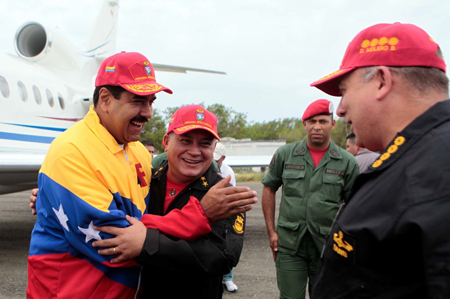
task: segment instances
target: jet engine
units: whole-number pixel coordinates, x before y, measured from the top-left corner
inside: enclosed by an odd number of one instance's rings
[[[83,58],[74,46],[61,34],[57,28],[53,30],[48,29],[39,23],[37,22],[28,22],[19,27],[16,33],[14,43],[15,50],[21,58],[44,65],[51,64],[54,68],[61,69],[71,69],[78,68]]]

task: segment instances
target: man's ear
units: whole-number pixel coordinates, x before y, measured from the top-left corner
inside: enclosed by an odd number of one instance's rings
[[[163,138],[163,142],[165,146],[165,148],[167,148],[170,138],[168,134],[165,134]]]
[[[110,102],[114,98],[112,94],[109,91],[109,90],[104,87],[100,89],[99,94],[99,99],[97,105],[104,113],[108,114]]]
[[[389,93],[392,89],[393,85],[393,81],[392,74],[388,67],[384,66],[379,66],[375,78],[377,86],[377,90],[375,95],[377,100],[383,100]]]

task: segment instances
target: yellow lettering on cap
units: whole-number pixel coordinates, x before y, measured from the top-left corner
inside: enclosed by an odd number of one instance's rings
[[[388,50],[395,51],[396,49],[395,45],[396,46],[399,42],[398,38],[394,37],[388,38],[384,36],[380,38],[373,38],[373,39],[369,41],[368,39],[364,40],[361,44],[360,54],[373,52],[384,51],[390,51]]]
[[[149,83],[145,83],[143,84],[135,84],[125,85],[126,88],[134,92],[140,93],[144,93],[157,91],[162,89],[163,88],[162,86],[158,84]]]
[[[343,72],[343,70],[340,70],[336,71],[330,74],[315,81],[316,82],[318,82],[332,77],[342,72]]]
[[[379,39],[379,44],[383,46],[384,45],[387,43],[388,43],[388,41],[387,37],[383,37]]]
[[[390,37],[388,44],[389,42],[389,45],[393,46],[397,45],[399,41],[398,38],[394,37],[392,37],[391,39]]]
[[[208,126],[212,128],[212,125],[208,123],[200,121],[197,121],[197,123],[202,124]]]
[[[361,43],[361,47],[363,48],[367,48],[370,44],[370,41],[366,39],[367,40],[365,40]]]

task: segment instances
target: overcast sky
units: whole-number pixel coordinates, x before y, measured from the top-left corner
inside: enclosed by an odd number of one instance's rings
[[[226,0],[120,0],[117,51],[138,51],[147,56],[151,62],[224,71],[226,76],[197,73],[179,74],[157,72],[157,80],[174,91],[173,95],[159,95],[155,107],[161,109],[186,104],[204,102],[206,106],[217,102],[247,114],[248,120],[260,122],[289,117],[300,117],[308,104],[314,100],[321,98],[332,100],[337,107],[340,98],[333,98],[309,86],[310,83],[338,69],[347,45],[360,30],[377,23],[388,22],[412,23],[424,28],[441,47],[445,58],[450,58],[450,0],[388,0],[366,1],[357,0],[311,1],[287,0]],[[0,49],[14,54],[13,39],[17,28],[24,22],[37,21],[51,28],[57,26],[75,46],[82,47],[99,10],[103,0],[0,0],[1,21]]]

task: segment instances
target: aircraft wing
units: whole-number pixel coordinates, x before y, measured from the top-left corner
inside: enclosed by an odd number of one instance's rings
[[[182,67],[162,64],[152,63],[153,66],[155,71],[175,72],[176,73],[187,73],[187,71],[198,72],[211,73],[218,74],[222,74],[226,75],[226,73],[225,72],[209,70],[194,68]]]
[[[226,156],[225,163],[231,167],[265,167],[269,166],[272,156]]]
[[[4,151],[0,151],[0,194],[4,194],[26,190],[28,190],[37,187],[37,176],[42,163],[45,157],[45,153],[20,152],[14,151],[15,152]]]

